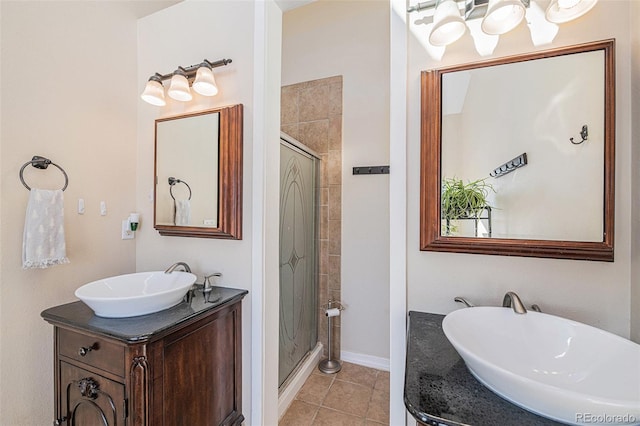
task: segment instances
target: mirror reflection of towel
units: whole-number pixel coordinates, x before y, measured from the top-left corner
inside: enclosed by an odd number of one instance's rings
[[[66,253],[64,226],[63,195],[62,190],[31,189],[28,202],[25,220],[25,225],[23,237],[23,250],[22,257],[24,269],[39,268],[46,268],[56,265],[69,263]]]
[[[185,226],[190,225],[191,219],[191,211],[190,200],[175,200],[175,219],[174,221],[176,226]]]

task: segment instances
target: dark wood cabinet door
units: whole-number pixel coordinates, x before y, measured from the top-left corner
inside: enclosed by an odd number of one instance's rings
[[[199,327],[178,336],[172,336],[165,341],[163,354],[164,362],[163,373],[164,379],[163,424],[178,426],[212,426],[238,424],[243,420],[240,407],[241,391],[240,317],[238,304],[234,310],[224,310],[210,321]]]
[[[60,361],[60,406],[62,417],[66,418],[66,426],[124,426],[126,421],[125,388],[123,384],[114,381],[62,361]]]

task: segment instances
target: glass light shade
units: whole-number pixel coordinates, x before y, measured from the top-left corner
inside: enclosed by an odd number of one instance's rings
[[[200,94],[206,96],[215,96],[218,92],[218,90],[212,70],[207,66],[202,66],[198,68],[195,79],[192,86],[195,91]]]
[[[162,106],[166,105],[164,94],[164,88],[161,82],[154,80],[149,80],[147,83],[143,92],[141,95],[141,98],[148,103],[157,106]]]
[[[172,98],[179,101],[189,101],[193,98],[189,88],[189,84],[187,79],[184,75],[180,74],[174,74],[171,79],[170,86],[167,93]]]
[[[575,19],[587,13],[594,7],[598,0],[553,0],[547,9],[545,15],[547,20],[553,23],[564,23]]]
[[[481,24],[482,31],[491,35],[498,35],[506,33],[510,31],[520,24],[524,17],[526,12],[525,7],[520,0],[489,0],[487,12]]]
[[[452,43],[458,40],[465,33],[466,29],[465,21],[461,16],[457,4],[454,0],[440,0],[437,4],[434,15],[434,26],[429,36],[429,42],[435,46],[444,46]]]

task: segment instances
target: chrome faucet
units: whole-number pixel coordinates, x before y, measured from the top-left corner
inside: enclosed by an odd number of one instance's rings
[[[476,306],[464,298],[459,296],[457,297],[455,297],[454,300],[456,302],[462,303],[467,307],[472,307]]]
[[[218,300],[219,296],[218,299],[211,300],[211,295],[213,291],[213,285],[210,280],[211,278],[216,277],[222,277],[222,273],[216,272],[209,275],[205,276],[204,275],[204,280],[202,285],[203,287],[202,289],[205,301],[206,302],[214,302]]]
[[[192,272],[191,269],[187,263],[183,262],[178,262],[171,265],[167,270],[163,271],[168,274],[169,273],[173,272],[175,270],[179,267],[182,266],[185,272],[191,273]]]
[[[527,310],[522,302],[516,293],[510,291],[505,294],[503,301],[503,307],[511,307],[515,313],[520,314],[526,314]]]

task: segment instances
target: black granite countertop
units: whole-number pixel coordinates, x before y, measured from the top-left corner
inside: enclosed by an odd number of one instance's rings
[[[147,341],[166,330],[196,317],[206,312],[240,300],[249,292],[245,290],[221,287],[213,287],[209,301],[205,301],[201,291],[196,290],[190,302],[184,301],[173,307],[151,314],[125,318],[105,318],[97,316],[87,305],[80,301],[64,304],[47,309],[40,314],[45,320],[55,325],[67,326],[88,331],[127,343],[138,343]]]
[[[410,311],[409,316],[404,395],[405,406],[415,419],[428,425],[447,426],[469,425],[478,426],[543,426],[560,424],[527,411],[507,401],[495,394],[479,382],[468,370],[464,362],[450,343],[442,330],[443,315]]]

